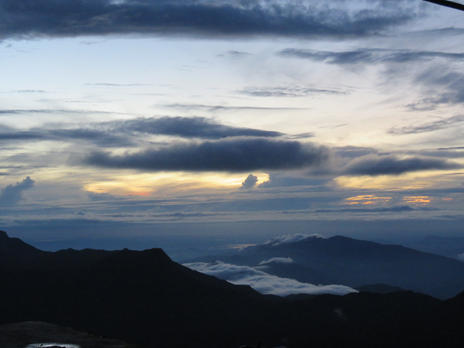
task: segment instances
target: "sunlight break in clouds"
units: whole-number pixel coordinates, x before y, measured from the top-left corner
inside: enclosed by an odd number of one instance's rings
[[[387,203],[391,201],[392,197],[381,197],[374,195],[357,195],[359,196],[350,197],[345,199],[346,203],[349,205],[371,205],[379,203]]]
[[[287,296],[297,294],[301,294],[316,295],[323,294],[344,295],[357,292],[357,291],[349,287],[341,285],[315,285],[307,283],[303,283],[292,279],[277,277],[251,267],[234,265],[220,262],[208,263],[199,262],[193,263],[183,264],[187,267],[199,272],[220,278],[228,281],[233,284],[240,285],[248,285],[263,294],[269,294],[281,296]]]
[[[403,201],[410,204],[427,204],[431,203],[432,200],[431,197],[427,196],[407,196],[403,198]]]
[[[240,189],[245,178],[242,174],[214,173],[208,173],[196,174],[185,172],[175,172],[169,173],[157,172],[159,173],[147,174],[138,173],[136,174],[126,174],[114,175],[106,180],[87,183],[84,187],[85,191],[100,194],[107,194],[127,196],[150,196],[157,193],[170,193],[172,194],[189,191],[210,189],[223,190],[235,190]],[[258,185],[269,181],[269,175],[265,173],[255,173]]]

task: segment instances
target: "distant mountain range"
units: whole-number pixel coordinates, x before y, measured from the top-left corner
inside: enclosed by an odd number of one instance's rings
[[[328,238],[316,237],[303,238],[295,241],[289,240],[278,240],[269,242],[265,244],[246,248],[232,255],[205,257],[196,261],[211,262],[218,260],[231,264],[252,266],[271,274],[281,277],[295,279],[301,282],[316,284],[340,284],[356,288],[377,284],[382,284],[427,294],[442,299],[450,298],[458,294],[464,287],[464,263],[450,258],[423,252],[397,245],[388,245],[365,241],[339,236]]]
[[[66,250],[54,253],[40,251],[16,239],[9,238],[5,233],[0,233],[0,324],[30,321],[45,321],[101,336],[112,337],[144,347],[238,347],[242,345],[269,347],[282,345],[296,347],[387,347],[434,346],[461,347],[464,337],[461,325],[464,308],[464,294],[446,301],[411,292],[395,292],[386,294],[362,293],[343,296],[324,295],[320,296],[293,296],[286,298],[262,295],[247,286],[236,286],[225,281],[193,271],[174,262],[160,249],[133,251]],[[264,248],[272,248],[278,245],[269,245]]]

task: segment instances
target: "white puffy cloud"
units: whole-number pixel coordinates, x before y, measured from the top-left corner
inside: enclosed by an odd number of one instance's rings
[[[292,258],[288,257],[274,257],[267,260],[264,260],[259,263],[259,265],[266,265],[274,263],[289,264],[293,263],[294,261]]]
[[[286,296],[294,294],[301,294],[318,295],[323,294],[344,295],[358,291],[349,287],[341,285],[316,285],[308,283],[303,283],[296,280],[274,276],[252,267],[229,264],[218,261],[213,263],[208,263],[200,262],[183,264],[187,267],[196,271],[229,281],[230,283],[238,285],[248,285],[263,294],[271,294],[281,296]]]

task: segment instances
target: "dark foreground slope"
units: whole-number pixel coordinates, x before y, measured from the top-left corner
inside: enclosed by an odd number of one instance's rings
[[[278,257],[291,258],[294,263],[266,263],[264,271],[283,277],[293,278],[303,282],[319,284],[341,284],[357,288],[373,284],[384,284],[427,294],[439,298],[446,299],[454,296],[464,289],[464,263],[450,258],[423,252],[397,245],[388,245],[337,236],[328,239],[311,237],[296,242],[276,243],[270,243],[247,248],[236,254],[218,259],[235,264],[255,266],[263,261]]]
[[[274,346],[284,343],[296,347],[405,347],[413,345],[459,347],[462,342],[461,326],[455,323],[461,320],[463,310],[460,298],[445,302],[423,295],[407,292],[382,295],[374,294],[354,294],[342,297],[331,296],[302,297],[287,299],[260,295],[248,287],[234,286],[224,281],[195,272],[173,262],[159,249],[138,252],[125,250],[112,252],[100,251],[64,251],[56,253],[37,252],[35,248],[30,256],[30,265],[10,259],[0,274],[0,324],[29,321],[45,321],[108,337],[112,337],[147,347],[236,347],[243,344]],[[7,250],[11,240],[4,235],[0,241]],[[26,247],[17,252],[28,254]]]
[[[62,327],[42,322],[23,322],[17,323],[0,325],[0,347],[5,348],[23,348],[31,344],[45,344],[43,343],[69,344],[76,345],[80,347],[91,348],[136,348],[135,346],[122,342],[122,341],[99,337],[85,333],[76,331],[70,328]]]

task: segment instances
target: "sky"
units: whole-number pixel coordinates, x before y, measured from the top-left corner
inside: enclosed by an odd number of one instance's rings
[[[127,245],[142,248],[156,242],[184,248],[200,245],[222,245],[267,239],[272,235],[295,232],[357,235],[372,239],[405,238],[410,235],[442,234],[457,235],[462,231],[464,199],[464,115],[461,110],[464,100],[464,13],[418,0],[258,0],[75,0],[0,0],[0,228],[47,248],[96,246],[112,248]]]

